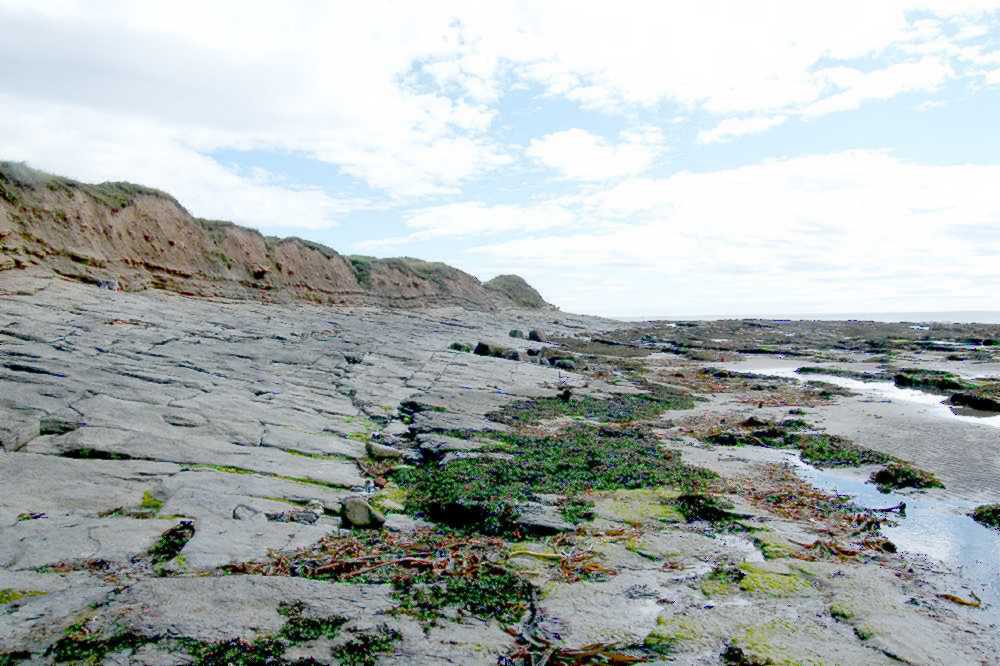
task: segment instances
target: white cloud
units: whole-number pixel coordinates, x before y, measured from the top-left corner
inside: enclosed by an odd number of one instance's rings
[[[447,237],[486,236],[500,234],[531,233],[569,226],[574,222],[574,214],[554,202],[532,206],[500,205],[489,206],[478,202],[463,202],[432,207],[415,211],[403,218],[405,226],[414,231],[405,236],[365,242],[358,244],[358,250],[372,251],[384,248],[393,248],[412,243]]]
[[[782,124],[787,120],[786,116],[780,115],[776,116],[759,116],[740,118],[729,118],[722,121],[712,129],[699,132],[698,139],[701,143],[713,143],[725,141],[742,136],[760,133]]]
[[[475,77],[492,86],[492,67],[487,62],[485,80],[470,46],[460,44],[448,7],[317,6],[305,2],[267,3],[221,2],[181,10],[172,3],[80,2],[46,4],[0,1],[0,19],[6,34],[0,45],[2,89],[9,97],[42,112],[70,106],[102,115],[108,125],[137,119],[162,133],[183,138],[185,145],[202,153],[223,148],[289,151],[326,161],[392,196],[405,197],[457,192],[463,182],[509,162],[505,152],[487,133],[496,110],[480,102],[490,91],[462,99],[412,81],[413,66],[424,59],[456,61],[469,90]],[[62,147],[83,169],[95,158],[68,143]]]
[[[557,171],[567,180],[598,181],[638,174],[647,170],[665,149],[665,140],[662,131],[656,128],[647,128],[622,133],[619,143],[612,143],[583,129],[575,128],[553,133],[531,141],[526,151],[528,156]]]
[[[967,165],[937,166],[906,163],[883,152],[852,151],[835,154],[766,162],[742,168],[703,173],[686,172],[662,179],[635,179],[579,198],[568,209],[578,217],[601,225],[593,229],[574,228],[572,233],[482,245],[474,252],[494,270],[518,271],[535,279],[543,294],[567,308],[605,314],[731,313],[938,309],[987,306],[1000,286],[1000,265],[976,249],[983,243],[979,230],[992,230],[1000,217],[1000,196],[992,186],[1000,176],[1000,166]],[[626,286],[619,294],[605,285],[607,275]]]
[[[377,206],[373,202],[357,198],[335,197],[315,188],[296,187],[260,170],[242,174],[229,170],[185,144],[182,137],[176,136],[156,125],[125,117],[110,116],[80,108],[51,106],[39,110],[0,95],[0,136],[4,137],[2,158],[27,162],[35,167],[62,175],[69,174],[88,182],[126,179],[168,190],[187,208],[200,217],[231,220],[265,230],[331,228],[344,214]],[[80,154],[88,155],[90,159],[78,159]]]
[[[813,103],[802,110],[804,116],[813,117],[841,111],[857,109],[866,101],[889,99],[903,93],[922,91],[933,91],[954,75],[954,70],[946,64],[935,58],[925,58],[918,62],[902,63],[869,72],[862,72],[845,68],[838,68],[830,73],[831,79],[844,88],[843,91]]]
[[[194,4],[116,0],[0,1],[0,91],[0,141],[5,157],[18,157],[80,177],[141,179],[174,192],[199,215],[227,214],[245,223],[266,224],[265,216],[295,219],[307,227],[329,225],[342,211],[371,203],[337,199],[313,189],[253,179],[228,169],[206,156],[220,150],[252,150],[290,153],[324,162],[380,191],[383,206],[463,193],[469,183],[512,165],[520,149],[506,144],[505,94],[529,84],[589,109],[620,114],[630,124],[665,107],[664,124],[674,115],[711,114],[722,121],[702,139],[721,140],[764,129],[782,117],[843,111],[905,92],[934,92],[948,78],[998,81],[989,45],[996,35],[998,0],[972,2],[915,0],[744,3],[716,0],[694,3],[579,3],[566,0],[541,3],[387,2],[317,4],[303,0],[272,3],[231,0]],[[525,153],[573,180],[596,181],[642,174],[664,150],[656,129],[610,142],[576,122],[580,129],[546,136],[529,145]],[[29,133],[32,115],[53,121]]]

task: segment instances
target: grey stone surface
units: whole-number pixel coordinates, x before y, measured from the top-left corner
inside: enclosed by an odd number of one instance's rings
[[[403,452],[399,449],[373,441],[369,441],[366,445],[366,449],[368,453],[372,458],[381,459],[398,459],[403,457]]]
[[[404,636],[380,664],[496,664],[514,642],[498,623],[455,612],[427,632],[412,618],[388,612],[397,605],[388,587],[228,574],[228,566],[267,561],[293,551],[328,547],[328,538],[352,536],[343,526],[378,523],[396,539],[435,526],[403,513],[374,514],[370,502],[389,447],[406,461],[426,464],[483,454],[481,442],[449,436],[449,431],[507,429],[486,416],[513,401],[553,395],[568,386],[576,396],[636,391],[618,375],[560,371],[527,356],[520,362],[449,351],[451,342],[497,341],[522,351],[539,345],[507,337],[511,329],[543,331],[553,344],[582,330],[605,330],[622,324],[569,315],[520,311],[481,313],[449,308],[415,311],[194,300],[161,293],[118,293],[54,279],[0,273],[0,589],[41,591],[0,608],[0,650],[30,649],[33,663],[48,663],[43,651],[73,623],[85,620],[88,630],[124,628],[147,637],[185,637],[210,641],[273,635],[287,620],[276,611],[282,602],[302,602],[310,615],[348,617],[341,640],[386,622]],[[977,609],[958,607],[937,595],[964,591],[961,582],[906,556],[842,563],[765,562],[750,538],[672,521],[658,495],[637,493],[626,501],[613,493],[594,495],[596,518],[579,532],[559,515],[557,495],[522,505],[522,528],[537,539],[507,546],[536,552],[502,560],[545,591],[538,596],[539,625],[571,648],[599,641],[633,647],[680,616],[695,627],[669,657],[678,663],[717,664],[726,645],[763,624],[780,661],[886,664],[890,654],[913,663],[990,663],[998,641]],[[791,598],[738,591],[724,598],[707,598],[698,584],[716,566],[742,563],[808,570],[808,586]],[[738,486],[768,462],[741,452],[698,447],[679,435],[668,444],[688,462],[710,467]],[[770,538],[801,543],[827,537],[807,522],[784,519],[739,505]],[[184,519],[195,531],[174,559],[154,567],[147,552],[164,532]],[[583,553],[615,573],[605,581],[567,581],[558,559]],[[129,654],[110,655],[107,664],[170,664],[182,661],[155,643]],[[857,641],[853,625],[830,618],[832,601],[857,603],[856,621],[874,629],[872,641]],[[670,418],[681,419],[752,408],[729,395]],[[649,357],[647,377],[668,381],[673,372],[694,367],[687,359]],[[329,661],[329,642],[295,646],[295,654]],[[37,573],[35,568],[69,562],[64,573]],[[384,505],[397,510],[402,498],[387,492]],[[857,404],[829,407],[830,419]],[[294,515],[314,515],[315,523],[295,522]]]
[[[372,624],[394,606],[387,586],[341,586],[298,578],[245,576],[148,579],[131,586],[111,602],[104,617],[142,636],[185,637],[209,642],[274,634],[285,624],[287,618],[278,613],[278,604],[302,602],[310,616],[348,618],[359,624]]]
[[[529,533],[538,534],[550,534],[573,531],[575,527],[561,516],[557,507],[536,502],[526,502],[518,505],[519,514],[517,523]]]
[[[62,514],[35,520],[20,521],[0,529],[0,567],[13,570],[30,569],[66,562],[97,560],[123,562],[147,552],[165,531],[174,525],[175,521],[157,520],[137,520],[129,518],[88,518],[70,514]]]

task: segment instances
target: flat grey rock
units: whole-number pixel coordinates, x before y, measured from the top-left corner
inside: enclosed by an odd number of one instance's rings
[[[299,578],[248,576],[152,578],[135,584],[116,597],[101,613],[96,624],[116,623],[142,636],[184,637],[209,642],[239,638],[252,639],[258,636],[276,634],[287,620],[277,612],[279,604],[301,602],[312,617],[346,617],[358,623],[372,623],[376,620],[390,619],[384,614],[394,606],[388,587],[372,585],[338,585]]]
[[[0,529],[0,567],[14,570],[31,569],[66,562],[100,560],[123,563],[146,553],[167,529],[175,525],[177,521],[159,520],[137,520],[129,518],[89,518],[66,514],[35,520],[20,521]]]
[[[528,532],[534,534],[553,534],[561,532],[571,532],[575,530],[575,526],[564,519],[560,513],[558,507],[534,502],[526,502],[518,505],[519,515],[516,522]]]

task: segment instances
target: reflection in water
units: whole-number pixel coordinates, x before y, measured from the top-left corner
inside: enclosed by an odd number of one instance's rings
[[[783,367],[781,368],[769,368],[752,371],[760,374],[791,378],[801,381],[818,380],[850,389],[868,398],[876,398],[886,400],[896,400],[930,406],[936,415],[946,418],[955,418],[968,422],[1000,428],[1000,415],[962,407],[953,407],[946,404],[944,396],[915,389],[898,387],[894,383],[885,381],[873,382],[864,382],[859,380],[832,375],[817,374],[801,375],[796,373],[794,367]],[[728,366],[737,369],[736,364]]]
[[[1000,532],[978,524],[967,514],[974,508],[973,504],[949,498],[919,494],[884,494],[872,485],[834,470],[820,470],[799,460],[793,453],[789,455],[790,460],[804,480],[823,490],[851,496],[853,502],[859,506],[871,509],[893,506],[901,502],[906,502],[906,517],[893,517],[896,522],[894,526],[884,525],[881,531],[903,551],[925,555],[940,561],[956,570],[988,607],[985,611],[993,621],[1000,620]]]

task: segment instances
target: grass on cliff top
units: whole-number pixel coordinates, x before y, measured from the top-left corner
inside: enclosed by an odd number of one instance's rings
[[[0,161],[0,189],[9,203],[17,203],[17,190],[32,190],[44,188],[54,192],[63,192],[70,195],[73,191],[80,191],[111,209],[122,209],[132,204],[137,196],[146,195],[167,199],[183,210],[182,206],[172,196],[158,189],[127,182],[107,182],[96,184],[88,184],[35,169],[22,162]]]
[[[669,486],[685,490],[698,489],[716,476],[709,471],[688,466],[681,462],[680,455],[661,448],[652,434],[640,429],[615,430],[581,425],[544,437],[532,437],[510,434],[497,435],[496,450],[513,456],[513,460],[484,457],[459,459],[443,467],[433,464],[400,472],[396,476],[397,482],[408,490],[407,507],[410,511],[458,528],[490,534],[509,534],[515,532],[519,503],[529,500],[537,493],[551,493],[573,498],[589,491],[629,489]]]
[[[491,420],[511,425],[528,425],[561,417],[579,418],[608,423],[620,423],[652,419],[669,410],[691,409],[696,403],[690,395],[656,385],[643,386],[651,392],[640,394],[620,394],[607,399],[601,399],[590,396],[572,397],[565,399],[558,397],[542,398],[511,403],[488,415]]]

